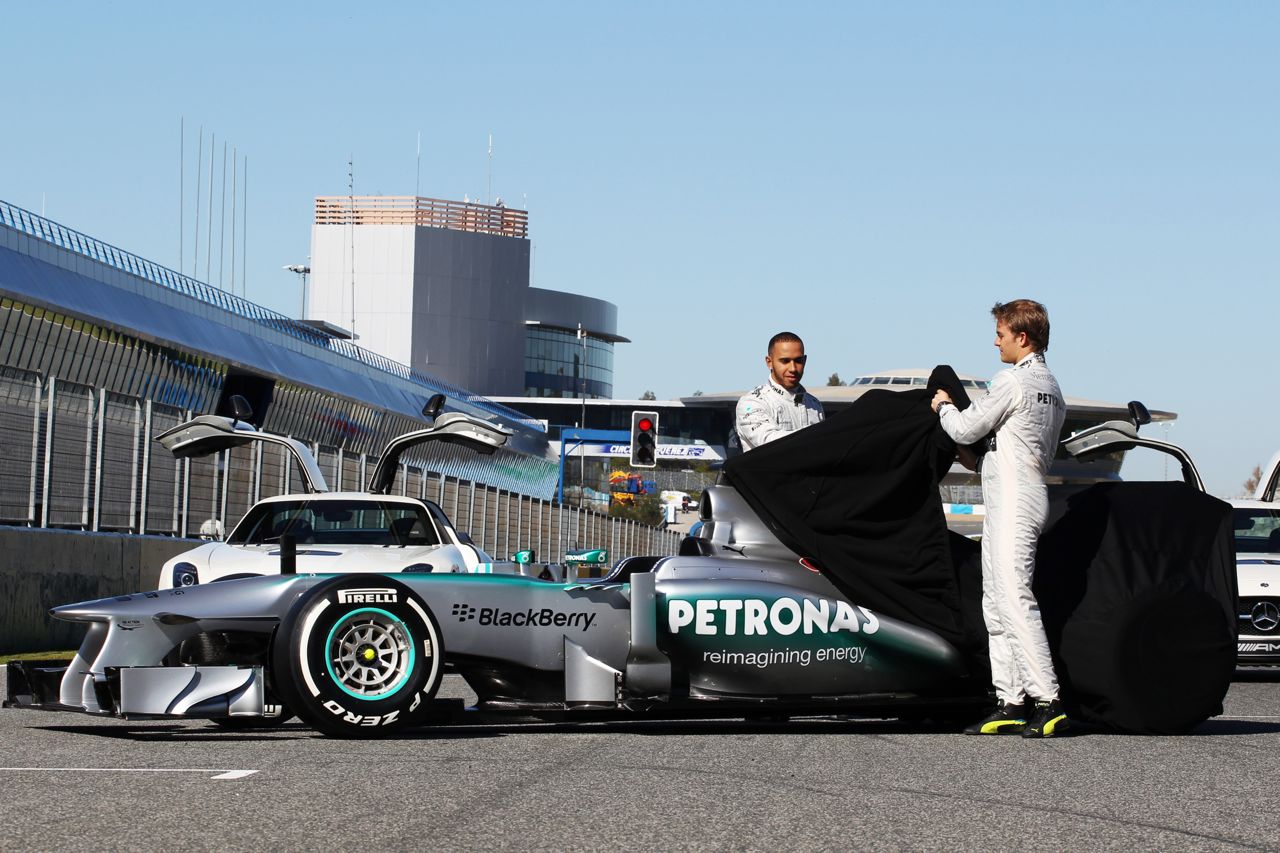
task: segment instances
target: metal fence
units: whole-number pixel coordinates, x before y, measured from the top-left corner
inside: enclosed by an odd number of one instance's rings
[[[191,411],[0,365],[0,524],[187,537],[197,535],[206,519],[218,519],[227,530],[260,498],[304,490],[300,474],[283,448],[256,444],[197,459],[176,460],[155,442],[153,437],[193,416]],[[479,546],[499,559],[525,548],[533,548],[541,559],[558,561],[569,548],[608,548],[613,559],[634,555],[675,553],[679,534],[463,479],[441,475],[423,467],[402,463],[391,491],[432,501],[441,506],[460,531],[467,531]],[[373,454],[356,454],[317,444],[311,448],[331,486],[337,490],[362,490],[378,459]]]

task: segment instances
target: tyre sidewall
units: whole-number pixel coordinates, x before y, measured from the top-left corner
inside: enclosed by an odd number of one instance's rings
[[[325,581],[302,594],[282,623],[272,654],[277,684],[289,708],[305,721],[326,734],[347,737],[378,737],[407,726],[422,714],[443,678],[443,651],[440,628],[429,608],[402,583],[384,576],[340,577]],[[351,621],[369,619],[402,633],[409,644],[403,655],[412,658],[385,689],[363,696],[343,684],[331,660],[339,635]]]

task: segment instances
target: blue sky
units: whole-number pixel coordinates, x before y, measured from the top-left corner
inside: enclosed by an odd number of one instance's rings
[[[1166,436],[1190,449],[1215,494],[1235,495],[1250,471],[1280,448],[1280,395],[1275,394],[1280,278],[1280,5],[1269,3],[571,3],[191,4],[70,2],[7,8],[0,44],[6,70],[0,139],[0,198],[170,266],[178,266],[179,120],[187,131],[186,272],[191,264],[195,138],[200,125],[248,156],[248,297],[278,310],[295,312],[299,283],[281,266],[306,260],[313,196],[346,193],[348,156],[354,156],[356,194],[412,194],[417,134],[422,132],[421,194],[443,198],[486,197],[487,135],[494,134],[492,193],[530,210],[534,284],[606,298],[619,306],[621,332],[634,340],[616,351],[615,394],[672,396],[746,388],[761,380],[764,341],[784,326],[805,336],[811,383],[889,369],[946,363],[981,376],[998,370],[988,311],[992,302],[1026,296],[1046,302],[1054,324],[1049,359],[1068,395],[1118,402],[1137,398],[1180,415]]]

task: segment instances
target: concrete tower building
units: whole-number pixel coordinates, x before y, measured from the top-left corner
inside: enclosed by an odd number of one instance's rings
[[[627,340],[616,334],[617,307],[598,299],[529,287],[530,253],[527,212],[504,207],[409,196],[317,197],[312,237],[311,280],[304,316],[354,332],[360,345],[420,373],[489,396],[611,397],[613,345]]]

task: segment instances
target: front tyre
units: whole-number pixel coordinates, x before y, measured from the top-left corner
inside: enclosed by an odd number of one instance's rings
[[[282,623],[271,655],[276,683],[286,705],[307,723],[326,735],[354,738],[382,737],[414,722],[437,691],[443,676],[443,651],[440,628],[427,606],[404,583],[382,576],[336,577],[312,588],[300,597]]]

